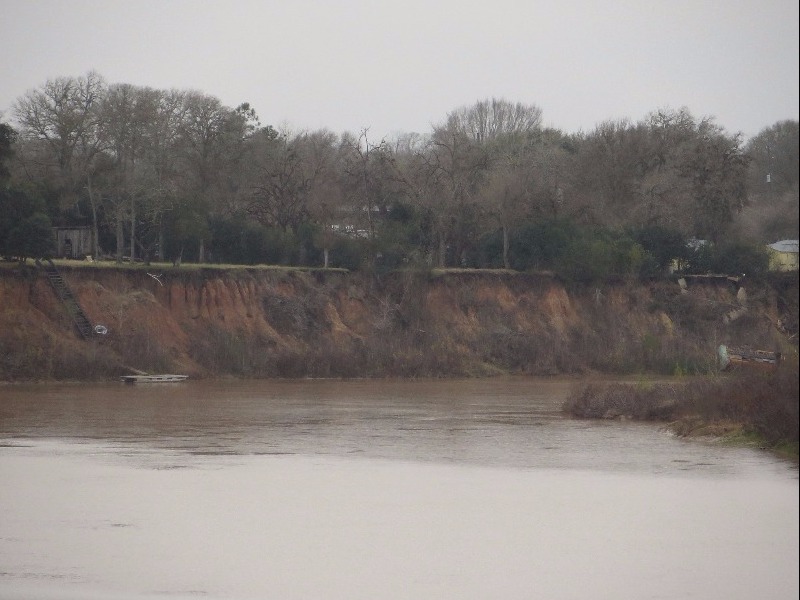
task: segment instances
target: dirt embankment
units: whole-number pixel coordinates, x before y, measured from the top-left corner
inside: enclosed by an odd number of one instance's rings
[[[743,344],[778,350],[787,346],[786,323],[797,328],[797,278],[781,289],[764,285],[746,288],[727,280],[690,281],[684,289],[675,282],[605,284],[600,287],[569,287],[549,276],[484,272],[435,275],[428,273],[396,273],[380,276],[334,272],[239,270],[167,271],[157,280],[144,272],[107,268],[63,268],[62,274],[92,323],[106,326],[109,334],[84,341],[76,333],[69,316],[44,276],[34,271],[0,270],[0,380],[57,379],[102,379],[129,372],[128,367],[150,372],[180,372],[196,376],[300,377],[477,376],[498,373],[550,374],[585,372],[705,372],[714,368],[715,348],[722,343]]]

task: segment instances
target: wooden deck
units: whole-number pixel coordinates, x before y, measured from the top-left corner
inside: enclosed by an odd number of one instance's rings
[[[189,377],[187,375],[171,374],[143,375],[124,375],[119,377],[121,381],[128,384],[145,383],[171,383],[180,382],[185,380]]]

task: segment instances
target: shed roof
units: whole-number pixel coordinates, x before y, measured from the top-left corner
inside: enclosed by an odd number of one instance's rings
[[[800,240],[781,240],[769,245],[768,247],[778,252],[791,253],[799,253]]]

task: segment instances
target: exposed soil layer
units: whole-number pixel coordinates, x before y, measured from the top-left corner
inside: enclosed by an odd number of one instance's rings
[[[722,279],[694,280],[682,287],[676,281],[620,282],[598,286],[568,286],[551,276],[501,273],[395,273],[379,276],[318,271],[272,271],[249,269],[165,270],[157,280],[141,270],[64,267],[61,272],[91,323],[104,325],[109,333],[84,341],[45,276],[34,269],[0,269],[0,380],[104,379],[136,370],[185,373],[194,377],[233,376],[262,377],[369,377],[484,376],[496,373],[553,374],[595,371],[614,373],[647,372],[706,372],[715,368],[717,345],[724,343],[793,352],[797,326],[797,276],[769,284],[750,284]]]

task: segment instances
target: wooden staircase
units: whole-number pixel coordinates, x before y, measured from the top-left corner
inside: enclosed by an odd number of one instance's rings
[[[81,337],[87,340],[91,338],[93,333],[93,328],[88,318],[78,303],[68,286],[51,259],[45,259],[41,261],[37,259],[36,262],[37,266],[43,268],[47,277],[56,293],[66,308]]]

